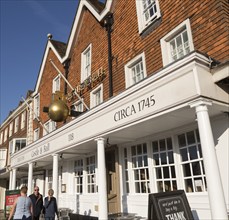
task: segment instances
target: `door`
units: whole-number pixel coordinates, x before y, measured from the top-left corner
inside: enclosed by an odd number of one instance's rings
[[[120,212],[120,204],[119,181],[118,162],[118,150],[117,146],[113,146],[106,149],[106,165],[107,183],[108,203],[108,212],[109,214],[113,213],[117,213]]]

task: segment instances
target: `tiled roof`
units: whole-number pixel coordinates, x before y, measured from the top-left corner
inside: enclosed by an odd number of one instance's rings
[[[64,57],[66,51],[67,45],[65,43],[58,41],[54,40],[50,40],[50,41],[53,45],[61,57]]]

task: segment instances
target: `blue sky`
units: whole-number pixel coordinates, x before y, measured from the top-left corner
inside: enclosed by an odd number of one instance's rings
[[[9,112],[17,107],[22,96],[25,97],[28,90],[34,90],[40,66],[47,41],[47,34],[50,33],[53,35],[53,39],[58,41],[67,42],[71,29],[78,4],[78,0],[0,0],[0,124],[5,120]]]

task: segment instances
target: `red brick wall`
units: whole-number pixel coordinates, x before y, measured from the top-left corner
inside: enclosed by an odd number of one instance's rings
[[[190,18],[194,49],[206,54],[217,60],[222,62],[228,59],[229,50],[228,19],[228,0],[204,0],[200,1],[188,0],[166,0],[159,0],[161,16],[161,20],[158,25],[147,33],[140,35],[138,29],[136,6],[135,0],[128,1],[124,0],[116,0],[114,7],[114,22],[112,34],[113,74],[113,91],[115,95],[125,90],[125,78],[124,67],[126,63],[140,53],[145,52],[147,73],[149,75],[163,68],[160,39],[186,19]],[[92,43],[92,74],[101,67],[105,70],[107,76],[103,79],[104,93],[104,101],[109,98],[108,61],[108,49],[107,32],[89,11],[85,10],[82,17],[81,25],[73,46],[70,57],[71,61],[69,69],[69,82],[74,87],[80,83],[81,63],[81,53]],[[49,119],[47,113],[42,112],[43,106],[49,106],[51,101],[52,85],[52,81],[58,74],[49,61],[50,57],[64,74],[63,64],[60,64],[54,53],[50,50],[46,63],[39,90],[40,94],[41,112],[41,118],[44,123]],[[81,93],[82,97],[88,106],[90,106],[90,92],[98,85],[94,84],[92,88],[86,89]],[[63,79],[60,90],[64,90]],[[71,120],[70,116],[67,121]],[[68,86],[68,93],[70,91]]]

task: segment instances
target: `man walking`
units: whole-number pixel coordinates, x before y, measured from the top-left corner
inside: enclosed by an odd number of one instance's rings
[[[33,206],[33,220],[39,220],[40,215],[41,213],[42,208],[43,210],[43,197],[39,192],[39,188],[40,187],[36,186],[34,188],[34,193],[29,196],[32,202]]]

